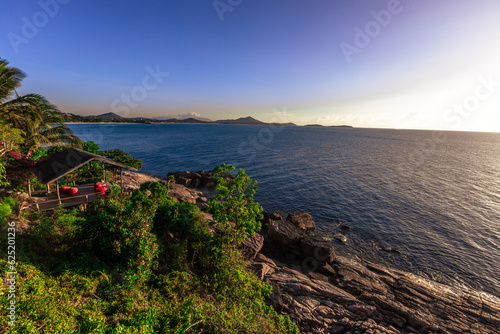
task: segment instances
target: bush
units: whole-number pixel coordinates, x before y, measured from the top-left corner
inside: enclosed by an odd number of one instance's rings
[[[153,221],[158,206],[172,200],[165,196],[168,189],[165,185],[158,183],[148,183],[143,185],[140,191],[135,192],[130,198],[125,194],[116,194],[99,200],[90,204],[86,214],[76,233],[77,238],[83,248],[109,266],[122,273],[123,278],[130,284],[137,284],[145,281],[149,278],[152,269],[156,266],[155,261],[158,251],[158,245],[156,241],[156,235],[152,233]]]
[[[0,223],[3,228],[4,223],[5,224],[12,213],[13,209],[16,205],[17,204],[15,200],[10,197],[6,197],[0,200]]]
[[[162,183],[147,182],[130,196],[115,192],[88,205],[87,212],[60,209],[50,213],[39,213],[29,216],[38,221],[19,238],[18,244],[23,250],[18,267],[19,298],[16,302],[19,320],[11,332],[78,333],[227,333],[249,332],[256,333],[298,333],[297,327],[286,317],[277,314],[265,301],[272,289],[248,270],[247,265],[235,244],[226,242],[225,233],[217,233],[201,215],[197,207],[188,203],[178,203],[168,196],[169,186]],[[0,261],[0,273],[5,280],[7,270],[6,261]],[[0,331],[7,331],[4,317],[0,322]],[[1,295],[0,302],[7,306],[6,295]]]
[[[218,194],[210,199],[209,204],[209,209],[213,214],[215,220],[221,223],[221,227],[231,235],[235,243],[240,243],[248,234],[252,235],[256,231],[261,230],[261,225],[259,221],[262,217],[261,213],[263,209],[258,203],[254,202],[254,197],[255,193],[258,189],[256,181],[249,178],[243,169],[239,169],[235,176],[232,172],[236,171],[235,166],[223,164],[215,169],[217,184],[216,189]]]

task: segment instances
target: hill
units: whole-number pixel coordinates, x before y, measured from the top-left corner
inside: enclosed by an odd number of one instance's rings
[[[244,117],[232,120],[230,119],[224,120],[220,120],[216,121],[216,123],[225,124],[233,124],[252,125],[263,125],[268,124],[254,118],[250,116],[246,116],[248,117]]]

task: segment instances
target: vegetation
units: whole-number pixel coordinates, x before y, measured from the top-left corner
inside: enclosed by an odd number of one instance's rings
[[[260,213],[264,210],[259,204],[254,202],[253,198],[255,193],[258,189],[256,181],[250,179],[246,174],[244,170],[240,169],[235,176],[230,173],[236,171],[235,166],[223,164],[215,169],[217,184],[216,189],[218,194],[209,200],[209,209],[214,213],[214,219],[221,224],[223,230],[230,232],[226,235],[232,237],[233,242],[237,244],[243,240],[247,234],[251,234],[261,229],[261,225],[259,221],[262,217]]]
[[[16,89],[20,87],[25,75],[22,71],[14,67],[9,67],[7,61],[0,59],[0,120],[2,124],[12,125],[19,130],[23,131],[23,139],[22,148],[28,158],[34,150],[41,145],[77,144],[82,141],[74,135],[72,130],[66,126],[58,108],[41,95],[35,94],[18,95]]]
[[[36,185],[32,170],[34,163],[73,145],[136,168],[143,168],[142,163],[121,150],[102,151],[95,142],[81,142],[64,123],[58,109],[39,94],[19,96],[16,91],[25,76],[23,72],[0,59],[0,188],[0,248],[7,250],[15,239],[15,260],[7,257],[0,259],[0,307],[4,316],[15,301],[15,323],[5,316],[0,317],[0,333],[298,333],[297,326],[286,316],[278,315],[266,302],[272,291],[271,285],[259,280],[250,270],[238,247],[239,242],[259,228],[258,218],[262,209],[253,199],[257,186],[241,169],[238,173],[232,165],[218,167],[219,193],[210,203],[214,216],[227,233],[214,233],[214,227],[202,217],[198,208],[190,203],[178,203],[169,196],[170,184],[148,182],[131,194],[122,194],[115,186],[109,195],[100,197],[85,208],[61,209],[45,212],[23,210],[15,192],[28,177]],[[11,286],[15,287],[13,298]]]
[[[188,203],[178,203],[168,196],[169,187],[165,184],[148,182],[142,185],[141,189],[128,196],[116,192],[89,205],[87,211],[58,209],[52,213],[23,212],[24,218],[34,222],[16,241],[17,256],[16,327],[9,327],[7,317],[0,318],[0,331],[8,333],[165,333],[237,333],[241,332],[264,333],[298,333],[297,328],[288,317],[279,315],[264,302],[273,290],[248,270],[247,264],[236,246],[226,243],[221,234],[213,233],[210,224],[201,216],[197,207]],[[0,259],[0,274],[3,280],[7,280],[8,262]],[[4,293],[0,297],[2,308],[9,304],[8,294]],[[8,247],[3,237],[0,247]],[[6,233],[5,222],[1,232]]]

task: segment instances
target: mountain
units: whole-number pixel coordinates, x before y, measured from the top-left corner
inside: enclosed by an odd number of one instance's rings
[[[88,116],[91,117],[101,118],[110,119],[124,119],[124,117],[118,115],[112,112],[110,112],[108,113],[103,114],[96,116]]]
[[[263,122],[262,122],[250,116],[246,117],[244,117],[233,120],[220,120],[216,121],[216,123],[225,124],[234,124],[253,125],[263,125],[268,124]]]
[[[189,115],[180,115],[175,117],[173,116],[160,116],[151,118],[154,120],[163,121],[170,121],[168,122],[175,121],[179,121],[194,120],[204,122],[212,123],[213,121],[207,118],[202,117],[188,114]]]
[[[178,119],[180,120],[176,120],[181,123],[207,123],[207,121],[201,120],[200,119],[191,117],[192,118]]]
[[[329,125],[331,126],[327,126],[330,127],[345,128],[353,128],[353,126],[347,125]]]

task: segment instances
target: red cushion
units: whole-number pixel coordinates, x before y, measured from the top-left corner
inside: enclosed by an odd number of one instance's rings
[[[107,187],[105,186],[98,186],[100,187],[96,187],[94,188],[95,192],[102,192],[107,190]]]
[[[94,191],[97,192],[101,192],[103,190],[107,190],[107,187],[105,183],[101,182],[96,182],[94,185]]]
[[[78,188],[74,187],[71,187],[68,192],[70,193],[68,194],[75,194],[79,192]]]
[[[64,187],[60,187],[59,190],[60,193],[68,193],[68,190],[72,187],[66,186],[62,186]]]

